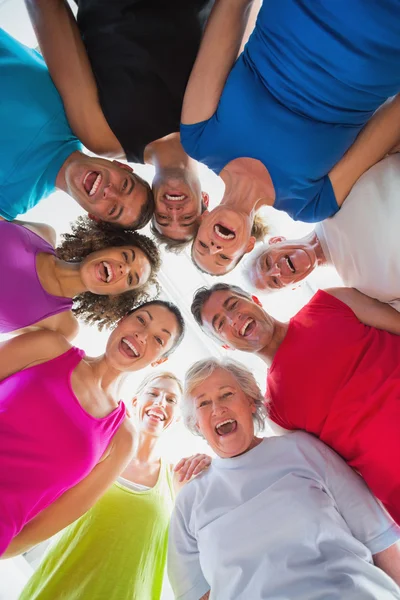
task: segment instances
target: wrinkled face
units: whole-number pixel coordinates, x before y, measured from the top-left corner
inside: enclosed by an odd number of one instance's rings
[[[256,256],[251,262],[249,275],[252,283],[257,289],[268,289],[273,290],[280,289],[286,286],[295,284],[302,280],[310,274],[317,264],[317,258],[314,250],[310,244],[302,244],[298,242],[293,243],[286,241],[276,243],[272,242],[269,246],[264,246],[263,251]]]
[[[122,372],[133,372],[144,368],[158,360],[170,350],[179,335],[179,326],[175,315],[165,306],[155,305],[144,305],[120,321],[116,329],[111,332],[106,349],[106,356],[111,366]]]
[[[137,247],[133,246],[125,246],[123,247],[111,247],[91,253],[84,259],[80,265],[80,276],[88,291],[101,295],[114,295],[123,293],[127,291],[141,287],[147,282],[151,274],[151,266],[149,260],[144,252]]]
[[[139,429],[151,435],[159,436],[176,420],[178,411],[178,404],[182,395],[176,381],[172,379],[163,377],[159,377],[152,380],[141,393],[141,394],[134,399],[135,413],[137,423]]]
[[[68,194],[74,198],[83,209],[101,220],[127,227],[134,223],[139,216],[142,208],[147,201],[148,194],[147,189],[136,177],[129,166],[115,161],[81,155],[78,159],[70,162],[65,172],[65,178]]]
[[[241,389],[236,379],[229,371],[219,368],[214,371],[210,377],[192,390],[192,400],[195,406],[197,426],[200,432],[217,455],[222,458],[227,458],[239,455],[254,447],[254,427],[252,415],[255,411],[255,405],[245,394]]]
[[[205,302],[201,314],[205,331],[216,337],[223,343],[228,345],[232,348],[248,352],[258,352],[265,348],[271,340],[273,333],[273,321],[258,304],[249,299],[240,296],[229,290],[220,290],[212,293],[209,299]]]
[[[201,185],[198,177],[189,171],[168,169],[156,174],[152,185],[155,201],[154,225],[160,233],[174,240],[191,240],[197,228],[202,210],[202,201],[208,197],[201,190]]]
[[[253,249],[255,240],[251,235],[252,223],[250,218],[246,215],[224,206],[218,206],[210,212],[203,212],[201,223],[192,247],[192,258],[199,267],[210,274],[219,275],[226,273],[232,270],[243,255]]]

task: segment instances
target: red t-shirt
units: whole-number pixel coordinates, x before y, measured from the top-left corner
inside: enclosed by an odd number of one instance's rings
[[[361,474],[373,492],[384,504],[395,520],[400,524],[400,336],[362,324],[348,306],[324,291],[318,291],[308,304],[291,319],[287,334],[276,354],[268,374],[266,398],[269,402],[270,417],[275,422],[286,429],[303,429],[315,435],[334,449],[354,468]]]

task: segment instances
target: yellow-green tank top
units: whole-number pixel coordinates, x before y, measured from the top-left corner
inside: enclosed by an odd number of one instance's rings
[[[48,550],[42,562],[23,590],[20,600],[158,600],[161,594],[167,551],[169,521],[174,501],[174,495],[169,466],[162,461],[158,481],[152,489],[141,491],[134,491],[116,482],[86,514],[59,534]]]

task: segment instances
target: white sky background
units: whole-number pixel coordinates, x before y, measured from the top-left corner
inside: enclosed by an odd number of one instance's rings
[[[187,368],[196,360],[214,355],[221,356],[228,353],[203,334],[195,323],[190,313],[190,306],[193,293],[199,287],[221,281],[225,281],[235,283],[250,291],[250,287],[243,278],[242,264],[228,276],[221,278],[214,278],[198,272],[187,253],[180,256],[164,253],[160,279],[166,297],[178,304],[184,315],[187,329],[184,340],[178,349],[161,368],[173,371],[182,378]],[[327,267],[313,274],[309,280],[310,285],[306,284],[295,290],[285,290],[277,294],[267,295],[257,292],[266,309],[279,319],[284,321],[289,319],[306,303],[313,293],[313,289],[320,287],[329,287],[342,284],[334,269]],[[82,209],[63,192],[56,192],[22,217],[29,221],[46,222],[54,227],[58,235],[69,230],[69,223],[83,213]],[[22,0],[0,0],[0,26],[28,46],[36,46],[37,42]],[[185,431],[183,426],[179,423],[164,437],[164,454],[173,462],[186,455],[207,449],[205,443]],[[312,225],[292,221],[288,216],[273,209],[266,209],[264,213],[271,224],[271,233],[284,235],[288,237],[300,237],[312,230]],[[88,355],[97,356],[104,350],[108,332],[99,333],[95,327],[81,325],[81,330],[73,343],[85,350]],[[220,200],[223,193],[223,185],[221,180],[204,166],[200,165],[200,175],[204,190],[210,194],[210,208],[214,207]],[[265,388],[266,368],[260,359],[241,352],[228,352],[231,357],[242,362],[252,370],[264,392]],[[136,386],[149,369],[130,376],[125,384],[122,397],[127,402],[133,396]],[[133,165],[137,173],[151,183],[154,171],[151,166]],[[0,585],[0,600],[3,598]],[[145,228],[141,233],[148,233]],[[12,597],[7,594],[7,600]]]

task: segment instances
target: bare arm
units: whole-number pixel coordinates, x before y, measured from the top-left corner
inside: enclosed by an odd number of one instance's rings
[[[210,118],[214,113],[216,109],[227,78],[234,62],[238,56],[253,0],[216,0],[215,4],[210,15],[195,63],[185,93],[182,112],[182,123],[187,124],[193,124]]]
[[[201,600],[208,600],[210,595],[210,590],[199,599]]]
[[[2,558],[7,558],[21,554],[42,541],[47,539],[79,518],[92,507],[112,484],[129,462],[133,446],[133,435],[131,426],[126,418],[112,440],[110,449],[106,457],[93,469],[89,475],[72,488],[67,491],[53,503],[31,520],[11,542]]]
[[[387,155],[400,142],[400,94],[381,106],[361,131],[353,144],[342,158],[328,174],[333,187],[338,204],[340,207],[361,175]]]
[[[382,552],[378,553],[373,556],[374,564],[381,569],[399,585],[400,585],[400,549],[398,544],[395,544],[390,547]]]
[[[367,325],[380,329],[385,330],[396,335],[400,335],[400,313],[388,304],[383,303],[364,294],[353,288],[346,288],[333,288],[325,290],[328,293],[337,298],[349,306],[361,322]]]
[[[248,20],[245,31],[243,35],[241,46],[239,51],[239,55],[243,51],[244,47],[249,39],[254,29],[257,18],[261,5],[261,0],[254,0],[249,14]]]
[[[47,224],[43,223],[29,222],[25,221],[13,220],[12,223],[23,226],[41,237],[50,244],[54,248],[56,244],[56,233],[55,229],[51,226]]]
[[[114,158],[124,158],[124,154],[120,144],[107,123],[99,102],[97,86],[87,54],[75,19],[66,1],[62,0],[25,0],[31,21],[34,28],[44,57],[55,85],[62,98],[69,123],[75,134],[88,149],[97,154]]]
[[[71,347],[64,337],[58,333],[43,330],[24,334],[5,341],[0,344],[0,381],[11,375],[28,367],[39,364],[56,357],[67,351]]]

